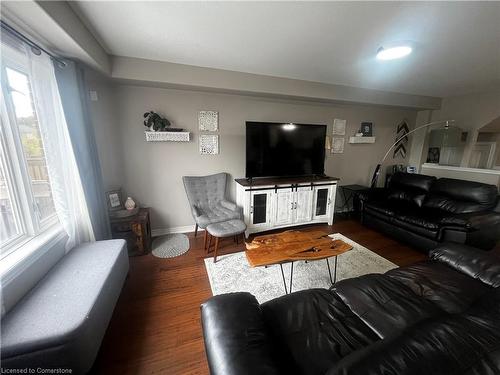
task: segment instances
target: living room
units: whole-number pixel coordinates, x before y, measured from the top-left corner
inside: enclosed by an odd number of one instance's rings
[[[268,374],[497,373],[500,369],[497,347],[500,343],[500,202],[500,2],[272,2],[4,1],[1,8],[2,30],[2,247],[0,269],[2,282],[1,371],[58,371],[62,373]]]

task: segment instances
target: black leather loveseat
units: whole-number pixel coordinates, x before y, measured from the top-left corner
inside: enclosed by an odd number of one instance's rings
[[[397,173],[392,176],[387,188],[374,188],[360,194],[361,212],[362,223],[366,225],[377,229],[398,239],[409,243],[414,247],[427,251],[435,247],[440,243],[448,241],[467,244],[484,249],[491,249],[500,238],[500,211],[498,207],[498,191],[497,186],[462,180],[444,178],[436,179],[435,177],[418,174]]]
[[[201,306],[205,347],[212,375],[276,374],[307,375],[395,375],[500,374],[500,259],[495,254],[457,244],[447,244],[430,252],[429,260],[389,271],[385,274],[371,274],[338,282],[330,290],[312,289],[293,293],[260,305],[252,295],[247,293],[234,293],[213,297]]]

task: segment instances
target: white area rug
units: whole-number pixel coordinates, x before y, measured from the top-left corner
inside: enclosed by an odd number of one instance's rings
[[[213,295],[235,292],[249,292],[255,296],[260,303],[276,298],[285,294],[282,277],[279,265],[250,268],[244,251],[241,252],[218,257],[217,261],[214,265],[212,258],[206,258],[205,263]],[[330,235],[333,239],[340,239],[353,246],[352,250],[338,256],[337,273],[337,281],[372,273],[383,273],[398,266],[346,237],[338,233]],[[325,259],[306,263],[302,261],[294,262],[293,291],[314,288],[327,288],[331,287],[326,261]],[[291,262],[283,265],[287,288],[289,287]],[[334,257],[329,259],[333,278],[334,268]]]

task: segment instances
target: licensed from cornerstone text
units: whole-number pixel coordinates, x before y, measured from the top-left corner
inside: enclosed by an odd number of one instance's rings
[[[40,367],[10,368],[5,368],[1,367],[0,372],[2,374],[72,374],[72,369],[66,368],[44,368]]]

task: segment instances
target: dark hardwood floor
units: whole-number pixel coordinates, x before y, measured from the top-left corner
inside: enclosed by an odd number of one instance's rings
[[[200,304],[212,295],[204,264],[203,231],[194,239],[194,233],[189,234],[191,249],[184,255],[171,259],[159,259],[150,254],[140,257],[130,258],[130,271],[93,369],[94,374],[208,374],[208,368],[205,356],[200,321]],[[406,265],[425,259],[425,255],[375,231],[362,226],[358,222],[351,220],[338,220],[333,226],[323,225],[308,226],[300,229],[321,229],[331,233],[341,233],[398,265]],[[244,244],[235,245],[232,240],[227,239],[221,242],[220,255],[244,250]]]

